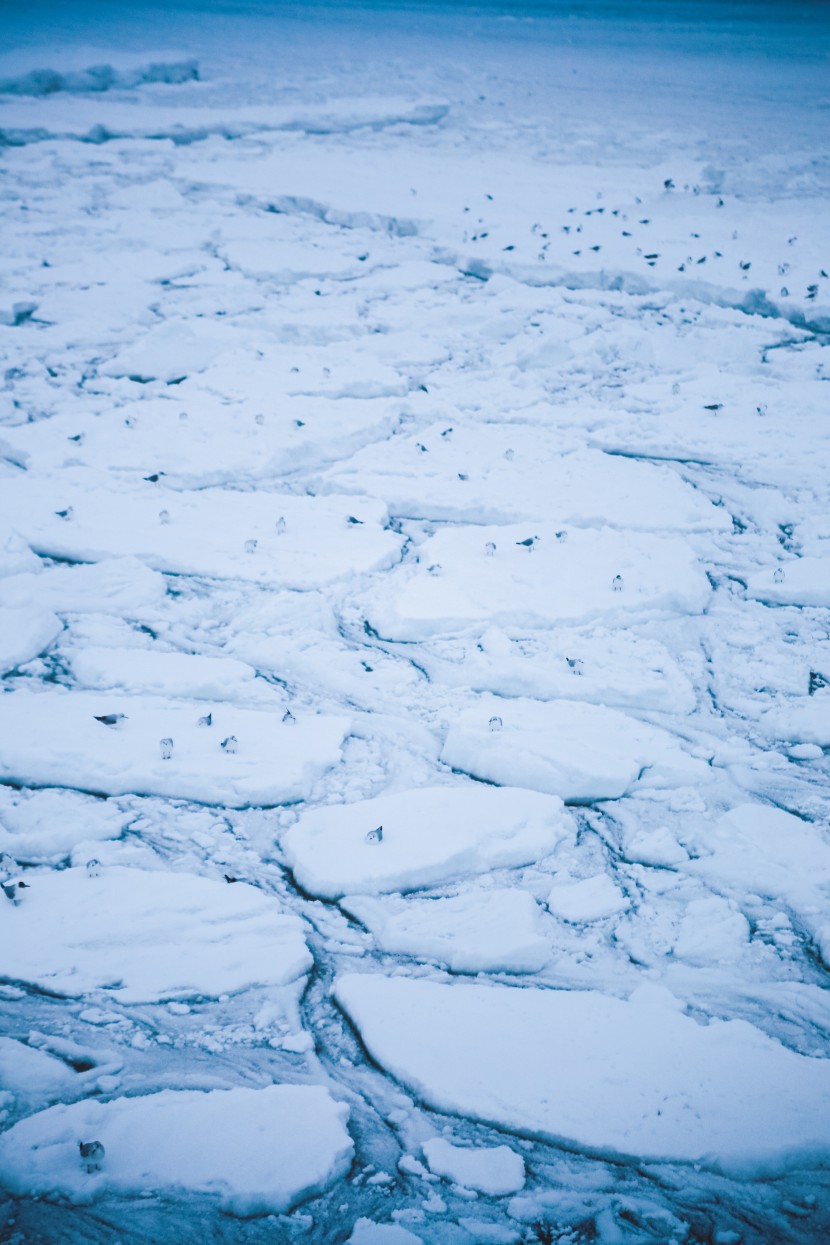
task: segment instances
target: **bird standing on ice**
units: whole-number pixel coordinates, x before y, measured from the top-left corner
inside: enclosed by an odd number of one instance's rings
[[[101,1166],[105,1156],[105,1149],[102,1143],[98,1140],[94,1140],[89,1142],[79,1142],[79,1151],[81,1160],[85,1165],[88,1174],[101,1170]]]

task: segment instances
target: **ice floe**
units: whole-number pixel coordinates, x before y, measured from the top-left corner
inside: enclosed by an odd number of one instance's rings
[[[185,873],[141,870],[112,866],[92,877],[86,868],[27,873],[27,891],[18,906],[5,901],[0,909],[0,976],[53,994],[75,997],[97,991],[124,1003],[217,996],[257,985],[282,986],[306,974],[312,964],[299,919],[282,913],[278,900],[245,883],[230,884]]]

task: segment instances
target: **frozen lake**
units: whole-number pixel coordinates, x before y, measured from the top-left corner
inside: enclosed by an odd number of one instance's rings
[[[33,3],[0,11],[0,1035],[0,1235],[18,1245],[308,1242],[312,1245],[642,1245],[816,1245],[830,1237],[830,281],[830,7],[820,3],[271,3],[144,0],[140,5]]]

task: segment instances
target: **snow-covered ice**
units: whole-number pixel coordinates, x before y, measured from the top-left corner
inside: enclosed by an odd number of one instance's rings
[[[28,874],[28,890],[19,906],[4,903],[0,915],[3,930],[0,975],[7,980],[30,983],[47,992],[74,997],[99,992],[127,1003],[219,995],[261,985],[282,986],[306,974],[312,965],[300,920],[282,912],[278,901],[251,886],[165,871],[146,871],[113,866],[92,877],[86,868]]]
[[[0,13],[0,1179],[0,1239],[66,1245],[221,1244],[568,1245],[824,1245],[830,1234],[827,970],[830,965],[830,489],[827,90],[830,13],[822,3],[614,0],[419,4],[173,0],[163,7],[33,0]],[[78,1142],[104,1144],[100,1172],[81,1164]]]
[[[345,1126],[349,1109],[318,1086],[271,1085],[262,1089],[238,1088],[208,1092],[180,1091],[54,1106],[20,1122],[0,1138],[0,1168],[5,1188],[17,1193],[89,1203],[109,1194],[132,1197],[182,1191],[214,1195],[223,1209],[240,1216],[284,1212],[302,1200],[323,1190],[347,1171],[355,1147]],[[106,1150],[100,1170],[88,1173],[79,1157],[79,1143],[94,1136]]]
[[[329,898],[358,893],[370,895],[428,887],[464,875],[485,873],[496,867],[530,863],[550,854],[574,833],[571,820],[557,797],[506,787],[470,786],[421,788],[342,805],[305,811],[281,839],[281,847],[298,883],[313,894]],[[366,838],[380,825],[383,838],[372,840]]]
[[[792,1167],[825,1164],[830,1144],[830,1065],[826,1060],[798,1056],[741,1020],[703,1025],[668,1008],[623,1001],[591,991],[544,991],[476,985],[448,986],[424,980],[352,974],[338,980],[335,997],[357,1027],[372,1056],[434,1108],[499,1124],[512,1131],[539,1136],[608,1156],[683,1161],[755,1176],[778,1174]]]

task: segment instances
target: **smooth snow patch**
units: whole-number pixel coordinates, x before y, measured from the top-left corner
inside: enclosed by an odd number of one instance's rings
[[[174,652],[157,652],[145,650],[87,646],[69,653],[68,660],[73,676],[80,685],[95,689],[118,689],[152,695],[224,701],[238,699],[253,694],[256,672],[250,665],[236,659]]]
[[[573,830],[572,820],[556,797],[510,788],[472,786],[421,788],[342,805],[304,811],[283,837],[280,844],[299,884],[310,893],[326,898],[419,889],[467,875],[485,873],[497,867],[525,865],[551,853]],[[367,835],[382,825],[383,833],[381,841],[367,841]]]
[[[0,785],[0,851],[6,851],[17,860],[29,863],[59,862],[80,843],[118,839],[130,818],[130,814],[111,801],[98,799],[69,789],[20,790]]]
[[[557,882],[551,890],[547,901],[549,909],[556,915],[570,922],[589,922],[617,914],[628,908],[630,902],[607,874],[598,874],[580,881]]]
[[[82,1204],[107,1196],[129,1196],[187,1192],[216,1195],[225,1211],[244,1216],[288,1211],[296,1203],[327,1188],[347,1172],[355,1148],[345,1127],[349,1112],[345,1105],[334,1101],[325,1089],[315,1086],[270,1085],[262,1089],[238,1088],[205,1092],[168,1090],[142,1097],[117,1098],[104,1104],[93,1100],[53,1107],[21,1121],[0,1138],[0,1173],[5,1189],[20,1195],[67,1199]],[[78,1153],[79,1141],[100,1140],[106,1150],[100,1172],[87,1173]]]
[[[0,581],[0,604],[12,608],[38,608],[52,610],[59,614],[74,613],[103,613],[130,618],[143,616],[163,599],[166,589],[162,575],[152,570],[136,557],[103,558],[95,565],[59,566],[13,575]]]
[[[830,1061],[797,1055],[743,1021],[713,1022],[706,1026],[666,1008],[622,1001],[593,992],[453,984],[371,975],[347,975],[338,979],[334,996],[358,1030],[372,1057],[435,1109],[459,1114],[607,1157],[692,1162],[746,1177],[762,1178],[798,1166],[821,1165],[830,1153]]]
[[[6,741],[0,760],[0,779],[26,785],[72,786],[107,795],[152,794],[239,807],[276,804],[305,799],[320,776],[338,762],[349,719],[297,713],[294,724],[283,724],[281,714],[223,704],[208,729],[197,724],[205,712],[204,702],[166,701],[159,698],[85,692],[19,690],[0,698],[0,733]],[[122,713],[126,719],[113,726],[102,725],[95,716]],[[165,760],[160,743],[172,739],[172,755]],[[235,737],[237,751],[224,750],[221,742]]]
[[[148,1002],[195,996],[213,998],[253,986],[282,986],[307,973],[312,964],[299,918],[281,913],[278,900],[244,883],[229,884],[184,873],[140,870],[113,866],[90,878],[85,868],[26,874],[29,887],[18,907],[5,902],[0,909],[0,977],[33,984],[43,990],[72,997],[99,990],[124,1003]]]

